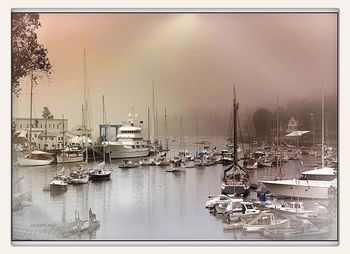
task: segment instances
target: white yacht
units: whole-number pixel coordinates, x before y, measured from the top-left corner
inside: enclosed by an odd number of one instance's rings
[[[307,198],[328,199],[330,187],[337,187],[337,183],[336,172],[333,168],[323,168],[319,169],[316,169],[303,172],[301,179],[293,179],[270,181],[261,181],[267,188],[271,192],[275,195],[280,196]]]
[[[128,122],[122,124],[122,125],[118,130],[117,137],[116,141],[106,141],[102,143],[105,147],[105,151],[109,155],[111,159],[126,158],[143,157],[148,156],[150,151],[147,142],[143,139],[142,132],[142,127],[143,121],[140,120],[137,114],[130,113],[129,116]]]

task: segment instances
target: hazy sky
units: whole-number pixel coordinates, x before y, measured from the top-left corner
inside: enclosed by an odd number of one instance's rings
[[[188,115],[184,120],[186,126],[193,126],[193,115],[196,111],[212,113],[200,113],[200,126],[207,125],[210,119],[220,125],[209,128],[227,129],[228,113],[232,104],[232,87],[235,82],[241,111],[251,110],[258,106],[275,107],[277,95],[281,104],[287,103],[290,98],[297,97],[320,96],[322,84],[328,94],[336,92],[337,35],[336,14],[143,14],[88,14],[41,14],[40,19],[42,26],[38,32],[39,41],[47,48],[54,72],[50,81],[43,78],[35,89],[34,102],[34,114],[40,118],[43,106],[48,106],[57,119],[63,114],[69,119],[70,129],[81,122],[81,105],[83,101],[83,50],[86,49],[88,75],[94,130],[102,120],[102,94],[105,94],[106,114],[109,122],[119,122],[125,120],[132,106],[147,121],[147,107],[151,105],[152,83],[154,79],[156,94],[156,103],[160,116],[166,105],[169,116],[175,119],[179,114]],[[13,116],[29,117],[29,82],[25,79],[22,83],[22,92],[19,99],[14,99]]]

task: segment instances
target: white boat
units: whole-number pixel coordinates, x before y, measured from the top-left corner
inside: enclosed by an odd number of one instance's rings
[[[274,214],[269,212],[262,212],[249,222],[243,225],[243,230],[246,232],[258,232],[262,230],[270,227],[279,228],[290,228],[290,219],[276,219]]]
[[[277,196],[296,197],[303,198],[307,198],[328,199],[329,195],[328,191],[332,187],[337,187],[337,182],[336,173],[334,169],[330,168],[322,168],[320,169],[310,170],[302,173],[302,177],[299,179],[293,179],[270,181],[261,181],[267,188],[270,192]],[[331,180],[320,180],[322,179],[333,179]],[[319,180],[312,180],[314,179],[321,179]]]
[[[42,166],[51,164],[54,160],[53,155],[50,153],[45,152],[43,151],[36,150],[32,151],[23,158],[19,158],[18,160],[18,164],[21,166]]]
[[[121,127],[118,130],[117,137],[117,141],[105,141],[101,143],[105,146],[105,151],[108,152],[111,159],[124,158],[128,158],[145,157],[149,155],[150,151],[149,147],[146,141],[143,140],[142,131],[142,127],[143,121],[139,120],[138,115],[136,114],[130,113],[129,118],[127,123],[123,123]]]
[[[65,178],[59,175],[55,175],[50,183],[50,192],[63,191],[67,190],[68,186],[67,181],[66,183]]]
[[[256,215],[260,213],[260,209],[256,208],[252,202],[248,202],[242,201],[244,202],[236,201],[234,199],[230,201],[230,202],[226,209],[226,213],[229,214],[230,219],[234,219],[238,217],[243,217],[247,216]]]
[[[227,203],[231,202],[232,198],[226,195],[218,195],[220,196],[211,197],[209,198],[211,199],[206,202],[205,208],[210,209],[214,208],[215,206],[220,204],[223,203]],[[243,201],[243,199],[238,199],[241,201]]]
[[[227,207],[231,204],[229,203],[235,202],[239,203],[243,202],[243,199],[239,198],[228,198],[230,199],[225,202],[221,201],[222,202],[218,202],[218,204],[214,206],[215,212],[219,214],[223,214],[226,213],[227,209]]]
[[[228,213],[229,219],[230,220],[235,220],[239,217],[250,217],[258,214],[262,211],[253,206],[255,205],[251,202],[237,202],[231,201],[227,207],[226,210],[227,215]]]

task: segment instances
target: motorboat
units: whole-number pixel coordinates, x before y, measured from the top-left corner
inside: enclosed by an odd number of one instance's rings
[[[105,163],[103,162],[99,164],[97,169],[93,170],[89,175],[90,176],[90,180],[94,181],[98,181],[109,180],[111,175],[111,171],[110,170],[106,170],[104,169]]]
[[[218,204],[214,206],[214,209],[215,213],[222,214],[226,213],[227,209],[228,206],[233,202],[239,203],[243,202],[243,199],[239,198],[231,198],[226,202],[218,202]]]
[[[227,207],[226,209],[226,213],[228,216],[228,220],[234,220],[238,218],[239,217],[253,217],[261,212],[261,210],[255,207],[254,206],[252,202],[237,202],[231,201]]]
[[[65,177],[62,176],[58,174],[57,175],[53,177],[52,181],[50,183],[50,192],[62,192],[67,190],[68,186],[68,185],[66,181]]]
[[[18,160],[18,164],[21,166],[42,166],[51,164],[54,160],[53,154],[38,150],[34,150],[29,153],[23,158],[19,158]]]
[[[266,187],[270,192],[277,196],[296,197],[305,198],[328,199],[329,195],[329,189],[333,187],[337,187],[336,171],[331,168],[322,168],[320,169],[316,169],[303,172],[300,179],[292,179],[269,181],[261,181]]]
[[[210,200],[207,201],[205,205],[205,208],[210,209],[214,208],[217,205],[223,203],[229,203],[232,199],[232,198],[226,195],[221,195],[217,196],[209,196]],[[243,199],[240,199],[240,201],[243,201]]]
[[[142,129],[143,121],[139,119],[137,114],[130,113],[129,118],[127,122],[122,124],[122,126],[118,129],[117,133],[117,137],[116,141],[103,141],[101,145],[105,146],[105,151],[108,151],[108,155],[109,155],[111,159],[124,158],[128,158],[145,157],[149,155],[150,149],[147,143],[143,138],[142,133]]]
[[[290,228],[290,219],[276,219],[274,214],[270,212],[263,212],[259,214],[254,218],[254,219],[247,223],[243,225],[243,230],[246,232],[259,232],[259,231],[270,227],[279,228]]]

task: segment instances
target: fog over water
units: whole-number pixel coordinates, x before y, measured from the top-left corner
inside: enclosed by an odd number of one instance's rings
[[[184,133],[192,134],[195,128],[195,113],[199,113],[199,122],[200,134],[205,135],[225,133],[228,126],[229,112],[232,105],[232,90],[235,83],[242,115],[253,112],[258,107],[275,108],[277,95],[282,106],[286,106],[291,99],[308,98],[314,99],[321,98],[321,86],[325,87],[326,95],[336,94],[337,84],[337,38],[336,15],[324,13],[304,14],[158,14],[60,14],[40,14],[41,27],[38,31],[38,39],[48,50],[54,73],[49,81],[44,76],[34,91],[34,116],[41,117],[42,107],[47,106],[57,119],[63,115],[69,119],[69,129],[81,123],[81,105],[83,101],[83,51],[86,50],[88,83],[91,105],[92,125],[96,136],[98,124],[102,122],[102,95],[105,95],[107,120],[112,123],[124,121],[132,106],[143,119],[147,121],[147,108],[152,106],[152,82],[155,82],[155,99],[160,123],[163,118],[165,105],[169,116],[169,133],[178,136],[180,114],[184,115]],[[13,117],[29,117],[29,81],[23,79],[21,96],[13,99]]]

